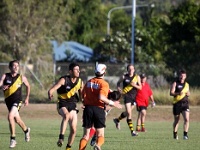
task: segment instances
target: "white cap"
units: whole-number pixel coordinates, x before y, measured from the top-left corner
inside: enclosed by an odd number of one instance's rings
[[[106,69],[106,65],[104,64],[98,64],[96,67],[95,73],[104,74]]]

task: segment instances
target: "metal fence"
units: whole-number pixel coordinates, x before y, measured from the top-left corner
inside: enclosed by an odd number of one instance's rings
[[[119,77],[123,75],[126,71],[127,64],[113,64],[105,63],[107,67],[105,79],[108,81],[111,87],[116,88],[116,84]],[[150,84],[152,88],[161,87],[165,87],[169,85],[163,75],[156,75],[151,74],[151,69],[145,69],[143,65],[141,68],[141,64],[139,65],[136,64],[135,66],[135,70],[137,74],[143,73],[143,72],[147,74],[148,78],[147,79],[148,83]],[[81,72],[80,74],[81,78],[85,81],[92,77],[94,77],[95,63],[91,63],[85,64],[87,63],[79,63]],[[66,74],[68,71],[68,67],[69,63],[57,63],[56,66],[56,76],[58,76]],[[153,67],[152,69],[154,69]]]
[[[34,89],[39,90],[39,92],[43,92],[46,93],[48,88],[61,76],[68,74],[68,69],[69,63],[57,63],[53,65],[51,62],[48,67],[52,66],[52,70],[49,70],[49,74],[52,74],[52,77],[40,79],[39,74],[44,74],[44,73],[43,69],[40,73],[35,71],[34,72],[34,67],[32,65],[28,66],[24,66],[23,64],[20,64],[21,68],[20,69],[20,73],[26,76],[28,79],[31,85],[31,91],[32,99],[37,99],[39,95],[38,94]],[[116,85],[119,78],[121,76],[125,73],[126,73],[126,68],[127,64],[113,64],[105,63],[107,67],[107,69],[105,79],[109,82],[111,90],[112,89],[116,89]],[[142,65],[137,65],[136,63],[135,67],[136,73],[140,74],[142,72],[146,73],[148,76],[147,82],[149,83],[152,88],[165,87],[169,85],[163,76],[164,75],[159,75],[155,76],[151,74],[151,69],[143,68],[146,66]],[[85,82],[89,79],[93,77],[94,77],[95,63],[79,63],[81,72],[80,71],[80,76],[83,80]],[[10,71],[8,68],[8,63],[0,63],[0,76],[5,73]],[[0,101],[4,100],[3,99],[3,93],[1,90],[0,95]],[[45,83],[48,81],[48,84]]]

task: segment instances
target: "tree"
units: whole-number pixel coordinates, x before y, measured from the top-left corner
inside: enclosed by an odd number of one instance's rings
[[[106,33],[102,31],[105,31],[106,23],[106,14],[104,13],[105,5],[102,5],[101,1],[99,0],[85,0],[79,1],[81,0],[75,0],[70,13],[72,20],[70,23],[72,28],[71,27],[70,36],[70,40],[73,40],[90,47],[93,48],[100,40],[105,34]]]
[[[199,83],[199,81],[200,74],[192,70],[199,70],[200,45],[199,46],[200,38],[200,6],[196,4],[192,1],[185,1],[185,2],[180,5],[180,6],[176,8],[172,8],[172,9],[169,14],[169,17],[170,23],[164,23],[163,25],[163,29],[165,29],[166,42],[167,46],[167,47],[163,54],[166,62],[169,68],[176,70],[182,68],[184,68],[189,72],[190,76],[189,78],[191,83],[194,85]]]
[[[25,65],[29,63],[34,63],[35,72],[39,73],[41,68],[43,72],[48,70],[53,67],[49,65],[49,61],[52,61],[52,48],[50,40],[57,40],[62,41],[63,39],[67,39],[70,26],[67,22],[70,18],[67,13],[68,9],[68,5],[64,5],[62,0],[50,0],[46,1],[34,0],[3,0],[1,2],[0,21],[0,30],[1,32],[0,37],[1,45],[0,49],[2,50],[0,56],[8,55],[7,59],[17,59],[22,61]]]
[[[110,19],[110,35],[104,35],[104,38],[98,43],[94,49],[94,57],[96,61],[117,62],[121,62],[125,63],[129,61],[131,59],[129,58],[131,51],[131,16],[127,14],[124,10],[119,10],[113,12]],[[114,5],[110,5],[105,12],[107,14],[111,8],[117,7]]]

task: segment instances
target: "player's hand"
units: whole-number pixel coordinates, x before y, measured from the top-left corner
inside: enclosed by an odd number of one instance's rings
[[[48,92],[48,99],[51,100],[53,99],[53,95]]]
[[[81,107],[84,111],[85,106],[83,105]]]
[[[122,89],[119,87],[117,87],[117,90],[121,93],[122,93]]]
[[[122,109],[122,106],[119,101],[114,101],[114,105],[113,106],[117,108]]]
[[[29,100],[27,99],[25,99],[24,104],[24,106],[28,106],[29,104]]]
[[[2,86],[3,91],[4,91],[9,88],[9,85],[6,85]]]
[[[154,102],[153,103],[152,101],[151,106],[153,109],[156,105],[156,103]]]

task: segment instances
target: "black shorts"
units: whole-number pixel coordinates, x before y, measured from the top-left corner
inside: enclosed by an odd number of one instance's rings
[[[68,102],[64,100],[59,100],[57,104],[57,110],[59,113],[60,108],[64,107],[70,112],[72,110],[76,110],[78,114],[78,110],[76,104],[77,103],[72,102]]]
[[[129,103],[131,103],[131,105],[135,105],[133,104],[137,101],[135,101],[135,96],[131,95],[133,96],[128,95],[124,95],[124,104]]]
[[[86,128],[90,128],[94,125],[95,128],[102,128],[106,127],[105,124],[106,117],[105,116],[105,111],[104,109],[97,106],[85,106],[83,113],[83,124],[82,126]]]
[[[189,104],[187,99],[184,99],[174,104],[173,105],[173,114],[176,115],[180,115],[180,113],[182,113],[184,111],[188,111],[189,113]]]
[[[6,101],[5,102],[7,107],[9,111],[10,112],[13,106],[17,107],[18,111],[19,111],[22,105],[22,101],[17,101],[13,102],[8,100]]]
[[[140,112],[143,110],[147,110],[147,107],[145,106],[137,106],[137,111]]]

